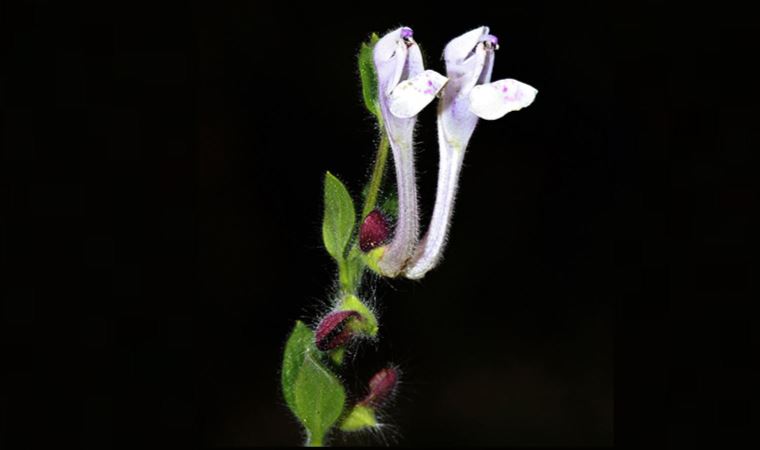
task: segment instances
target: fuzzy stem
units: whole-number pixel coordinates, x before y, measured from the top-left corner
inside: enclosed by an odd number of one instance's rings
[[[305,444],[305,447],[322,447],[324,446],[322,437],[320,436],[317,437],[309,436]]]
[[[378,148],[374,168],[372,173],[366,198],[362,214],[362,220],[374,209],[377,201],[384,174],[389,151],[389,142],[386,133],[383,131],[381,135],[381,139]]]
[[[381,123],[380,124],[382,133],[372,174],[369,182],[361,219],[363,221],[366,216],[375,208],[384,176],[389,150],[389,141]],[[343,261],[339,263],[339,274],[341,286],[344,292],[348,294],[356,294],[363,275],[365,266],[360,257],[362,253],[360,249],[357,237],[350,249],[347,258]]]
[[[347,292],[352,292],[353,281],[347,261],[344,259],[338,260],[339,275],[339,279],[342,289]]]

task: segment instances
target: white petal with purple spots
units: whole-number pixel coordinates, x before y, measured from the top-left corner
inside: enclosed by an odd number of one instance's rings
[[[426,106],[430,104],[447,81],[446,77],[432,70],[427,70],[410,79],[403,81],[394,88],[389,96],[389,108],[392,114],[401,118],[407,118],[415,116]]]
[[[503,79],[487,84],[475,86],[472,90],[469,97],[470,103],[470,111],[474,114],[483,119],[490,120],[495,120],[500,118],[510,112],[519,110],[530,105],[534,100],[538,91],[534,88],[526,84],[513,79]]]

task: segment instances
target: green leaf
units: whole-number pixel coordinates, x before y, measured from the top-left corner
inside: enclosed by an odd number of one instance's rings
[[[322,445],[327,432],[341,415],[345,401],[345,392],[339,380],[319,362],[317,353],[313,351],[306,351],[303,364],[294,385],[294,398],[296,409],[296,414],[307,430],[309,435],[308,445]]]
[[[358,64],[362,87],[362,91],[365,105],[371,114],[375,115],[380,120],[380,110],[378,100],[378,80],[373,60],[373,49],[379,38],[377,34],[373,32],[368,43],[362,43],[358,57]]]
[[[353,202],[344,184],[329,172],[325,174],[324,197],[323,242],[328,252],[340,265],[344,259],[345,248],[351,236],[356,220]]]
[[[294,391],[295,382],[299,374],[304,361],[304,357],[307,352],[314,347],[314,334],[302,321],[297,321],[285,347],[281,377],[283,393],[287,404],[291,410],[295,413],[296,409],[293,389]]]

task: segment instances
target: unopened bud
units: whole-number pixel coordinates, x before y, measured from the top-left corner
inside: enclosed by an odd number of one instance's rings
[[[375,209],[367,215],[360,228],[359,235],[359,242],[360,248],[363,252],[367,252],[385,243],[389,236],[389,226],[387,220],[379,210]]]
[[[369,383],[370,393],[358,404],[360,405],[376,407],[381,406],[395,391],[399,378],[399,374],[397,369],[391,367],[381,370],[372,377]]]
[[[362,320],[361,315],[355,311],[338,311],[329,314],[323,318],[317,327],[315,335],[315,343],[317,348],[321,351],[326,351],[335,349],[343,345],[352,337],[353,331],[349,324],[353,319]]]

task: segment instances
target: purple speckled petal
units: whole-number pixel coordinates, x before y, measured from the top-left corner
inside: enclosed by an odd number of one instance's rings
[[[415,116],[426,106],[433,101],[436,96],[448,79],[432,70],[426,70],[412,78],[404,81],[397,85],[390,94],[388,99],[390,112],[395,116],[401,118],[409,118]]]
[[[479,117],[488,120],[495,120],[500,118],[510,112],[519,110],[530,105],[534,100],[537,93],[536,89],[526,84],[513,79],[503,79],[488,84],[476,86],[470,93],[470,111]]]

